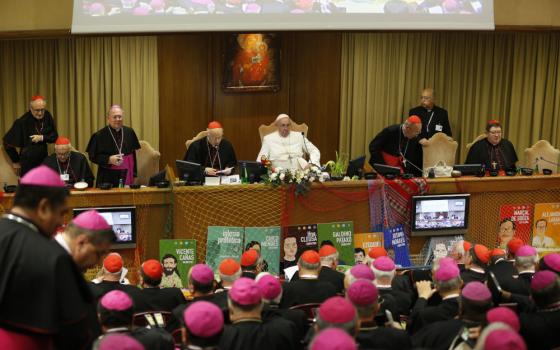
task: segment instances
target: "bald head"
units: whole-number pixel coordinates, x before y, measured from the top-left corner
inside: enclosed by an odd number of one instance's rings
[[[215,128],[211,129],[207,129],[208,133],[207,137],[208,141],[211,145],[215,147],[219,145],[223,137],[223,128]]]
[[[42,98],[37,98],[30,101],[30,111],[34,118],[38,119],[42,119],[44,116],[44,112],[46,107],[46,103],[44,99]]]
[[[110,107],[108,111],[107,118],[108,123],[111,127],[112,128],[116,130],[120,130],[122,128],[123,122],[123,116],[124,112],[122,108],[118,105],[114,105]]]
[[[435,93],[433,89],[431,88],[426,88],[422,91],[421,98],[421,104],[424,108],[432,110],[431,109],[433,108],[435,99]]]
[[[275,121],[278,129],[279,134],[283,137],[287,137],[289,135],[291,123],[291,120],[288,114],[279,114]]]

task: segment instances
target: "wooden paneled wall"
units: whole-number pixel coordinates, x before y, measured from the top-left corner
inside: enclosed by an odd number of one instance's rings
[[[279,34],[281,39],[281,88],[279,92],[225,93],[222,89],[223,66],[222,51],[226,33],[204,33],[161,35],[158,40],[160,107],[160,142],[159,149],[162,155],[162,165],[173,164],[175,159],[182,159],[185,152],[184,142],[204,129],[210,120],[218,120],[223,124],[226,138],[233,143],[238,159],[255,160],[261,145],[257,128],[262,124],[270,124],[279,113],[289,113],[296,122],[309,124],[309,139],[322,151],[322,162],[333,158],[338,146],[340,103],[340,58],[341,34],[332,32],[284,32]]]

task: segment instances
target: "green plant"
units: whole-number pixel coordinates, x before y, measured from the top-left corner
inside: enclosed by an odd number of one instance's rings
[[[336,157],[335,161],[331,160],[326,163],[325,167],[328,171],[331,177],[343,177],[346,173],[349,161],[347,154],[343,153],[340,154],[336,151]]]

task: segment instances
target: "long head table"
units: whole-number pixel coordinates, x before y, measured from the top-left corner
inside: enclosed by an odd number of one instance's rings
[[[369,202],[367,197],[368,181],[315,183],[307,196],[295,198],[281,188],[273,188],[262,184],[229,186],[177,187],[170,189],[143,188],[139,190],[117,189],[106,191],[92,189],[81,192],[72,192],[69,201],[70,208],[133,205],[137,207],[137,224],[138,244],[136,250],[122,250],[127,265],[132,266],[147,258],[158,258],[159,252],[158,243],[160,238],[194,238],[198,240],[198,260],[204,260],[207,227],[212,225],[227,226],[271,226],[285,224],[289,225],[352,220],[356,232],[366,232],[370,230]],[[530,177],[504,177],[427,179],[430,194],[471,193],[468,239],[494,247],[499,219],[499,209],[502,204],[530,204],[560,201],[560,175],[543,176],[538,175]],[[11,208],[13,195],[5,193],[0,199],[0,212]],[[411,242],[411,253],[417,253],[425,242],[424,237],[412,237]]]

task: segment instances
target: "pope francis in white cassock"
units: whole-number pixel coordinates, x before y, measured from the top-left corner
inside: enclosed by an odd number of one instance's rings
[[[276,124],[278,131],[264,136],[261,149],[256,160],[260,162],[264,155],[270,161],[273,167],[280,167],[286,169],[302,169],[306,167],[308,163],[304,159],[304,153],[309,153],[309,163],[320,166],[320,150],[314,145],[301,133],[290,130],[291,120],[287,114],[280,114],[276,119]]]

